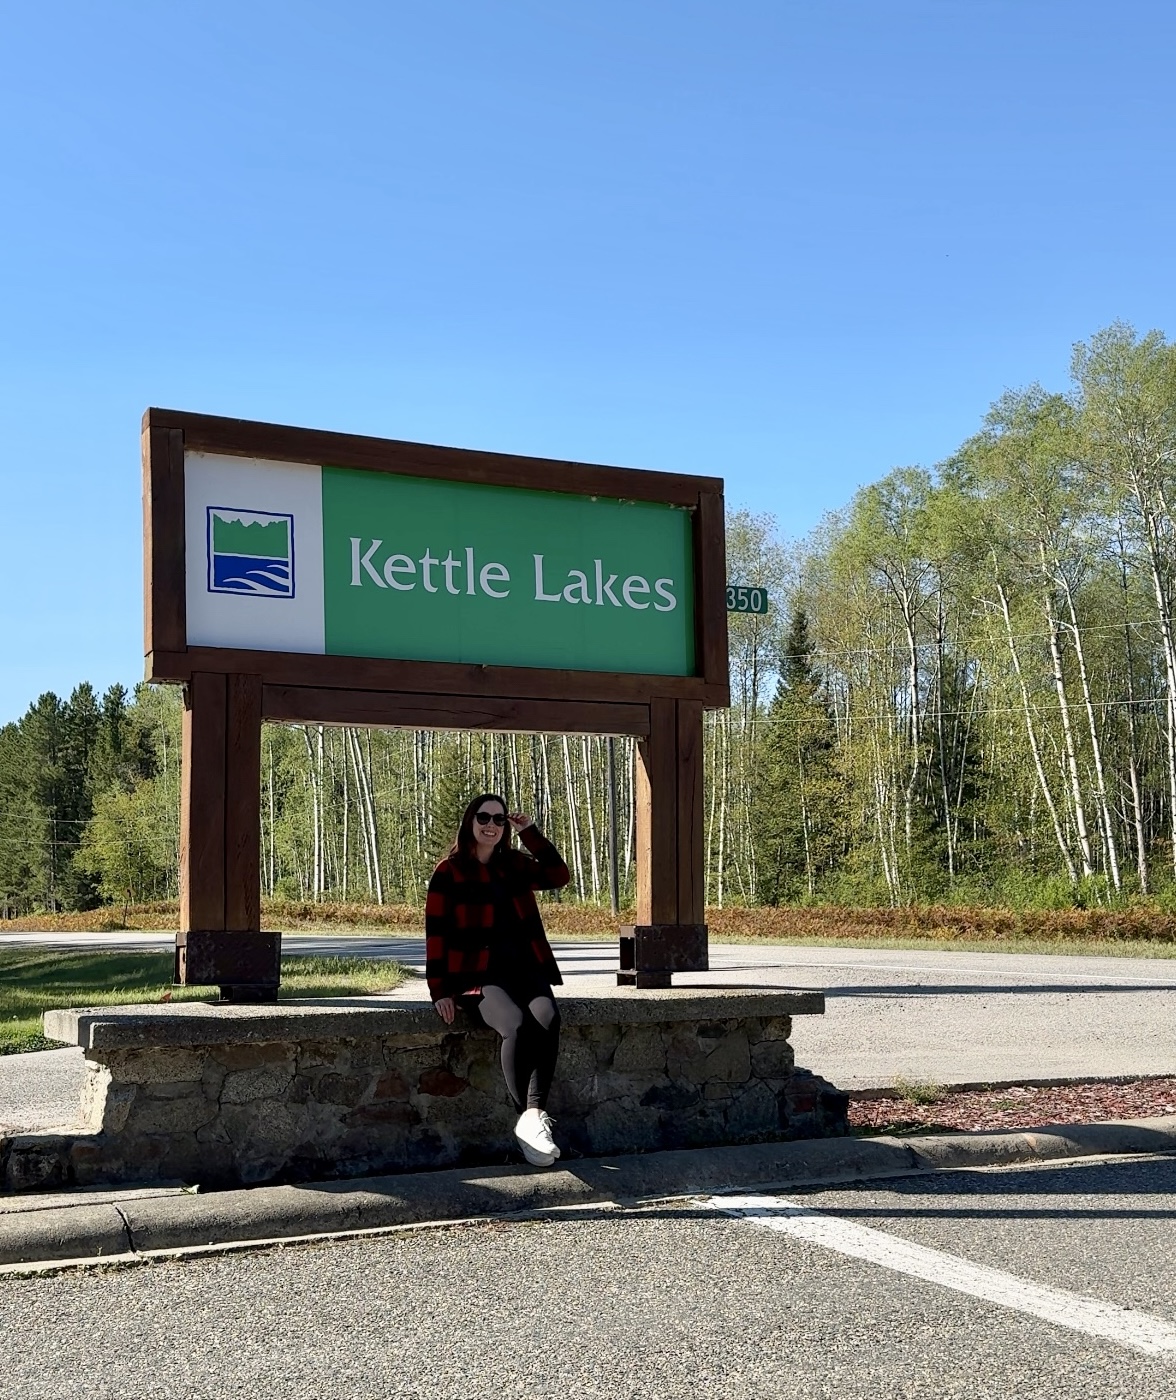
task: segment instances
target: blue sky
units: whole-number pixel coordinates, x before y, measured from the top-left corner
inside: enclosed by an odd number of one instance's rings
[[[1062,387],[1072,343],[1117,318],[1173,333],[1173,9],[1169,4],[1078,0],[562,0],[202,1],[199,5],[47,3],[8,7],[0,56],[3,216],[0,220],[0,722],[17,717],[38,693],[141,676],[141,586],[138,421],[148,404],[459,445],[725,476],[729,502],[774,513],[784,536],[801,535],[891,466],[938,461],[972,431],[1002,388],[1036,380]]]

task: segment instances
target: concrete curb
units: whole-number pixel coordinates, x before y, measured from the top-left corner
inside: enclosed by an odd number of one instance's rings
[[[8,1198],[0,1218],[0,1269],[7,1273],[54,1262],[122,1262],[170,1251],[304,1238],[595,1205],[611,1205],[760,1188],[791,1188],[981,1167],[1109,1155],[1176,1153],[1176,1117],[1051,1127],[1040,1131],[948,1134],[915,1138],[823,1139],[580,1160],[550,1171],[513,1167],[449,1170],[346,1181],[236,1190],[198,1195],[118,1193],[99,1203],[78,1195],[58,1197],[60,1204],[49,1209],[47,1196],[21,1210],[18,1198]]]

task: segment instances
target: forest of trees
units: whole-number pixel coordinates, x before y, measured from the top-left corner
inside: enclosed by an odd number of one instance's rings
[[[1054,906],[1176,898],[1176,345],[1115,324],[1075,348],[1068,388],[1008,391],[993,404],[979,432],[937,467],[900,467],[866,488],[805,541],[780,540],[772,518],[738,510],[728,517],[729,578],[768,586],[773,612],[730,617],[732,708],[707,716],[706,854],[709,904],[824,901],[896,905],[918,901]],[[492,788],[532,812],[569,856],[573,898],[609,900],[608,739],[576,736],[515,736],[266,726],[262,755],[264,893],[309,900],[419,903],[431,864],[448,842],[465,795]],[[179,694],[173,690],[114,688],[100,698],[84,684],[66,701],[43,695],[18,722],[0,728],[0,909],[7,913],[175,897],[177,868]],[[630,740],[613,740],[622,904],[632,899],[633,754]]]

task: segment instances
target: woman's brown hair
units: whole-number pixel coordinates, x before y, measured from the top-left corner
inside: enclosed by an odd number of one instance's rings
[[[473,832],[474,816],[484,802],[493,801],[501,806],[504,818],[508,810],[505,800],[496,793],[483,793],[473,798],[466,807],[453,844],[448,854],[449,858],[465,862],[476,860],[476,842]],[[501,857],[501,853],[511,848],[513,831],[509,821],[505,821],[502,836],[495,846],[490,861],[497,862]]]

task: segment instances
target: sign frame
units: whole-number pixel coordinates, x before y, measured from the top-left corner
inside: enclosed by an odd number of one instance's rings
[[[278,987],[281,935],[260,930],[260,770],[262,721],[386,727],[633,735],[637,740],[636,791],[637,923],[621,928],[621,984],[667,987],[674,971],[706,970],[702,773],[704,709],[729,705],[724,498],[722,479],[484,452],[152,408],[142,418],[145,677],[150,682],[183,685],[179,924],[174,979],[181,984],[218,985],[227,1000],[271,1000]],[[682,676],[361,657],[187,645],[185,453],[304,464],[685,507],[692,515],[696,675]]]
[[[267,686],[309,685],[348,690],[491,695],[552,700],[647,702],[655,696],[701,701],[709,709],[729,705],[723,483],[721,479],[450,448],[152,408],[143,418],[145,655],[148,681],[186,683],[195,671],[258,674]],[[188,646],[184,562],[184,452],[319,465],[566,494],[662,503],[688,508],[693,514],[695,649],[697,675],[676,676],[408,660]]]

